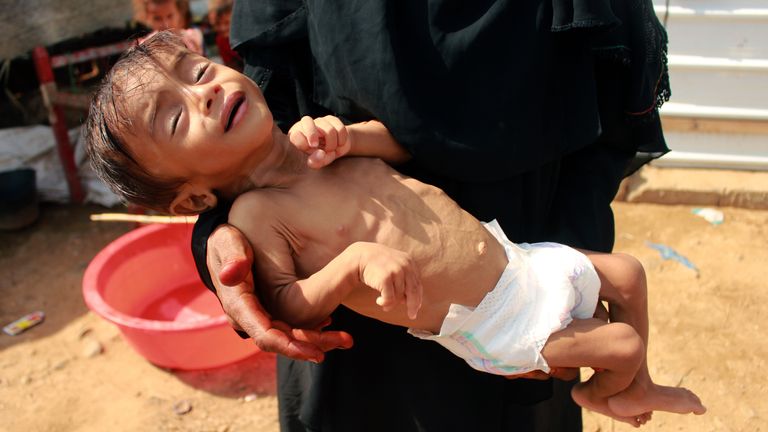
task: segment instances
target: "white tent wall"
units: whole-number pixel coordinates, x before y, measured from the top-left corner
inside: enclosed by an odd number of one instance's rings
[[[680,167],[768,171],[768,0],[653,0],[657,14],[662,21],[665,17],[669,41],[669,66],[672,97],[662,108],[661,113],[668,144],[672,151],[652,164],[661,167]]]

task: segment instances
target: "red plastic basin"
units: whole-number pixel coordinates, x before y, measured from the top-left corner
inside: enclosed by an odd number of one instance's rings
[[[138,228],[116,239],[96,255],[86,270],[83,281],[83,296],[88,307],[97,314],[118,326],[125,339],[146,359],[161,367],[189,370],[214,368],[235,362],[260,352],[251,341],[239,338],[229,325],[215,296],[199,281],[190,250],[192,224],[156,224]]]

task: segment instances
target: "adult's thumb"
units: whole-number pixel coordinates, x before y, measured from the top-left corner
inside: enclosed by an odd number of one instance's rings
[[[222,268],[219,274],[219,279],[222,284],[228,286],[234,286],[245,281],[249,277],[251,266],[250,260],[244,257],[241,259],[235,260],[225,263],[223,263]]]
[[[250,273],[250,269],[253,259],[253,254],[250,244],[241,232],[231,225],[223,225],[215,230],[208,241],[209,269],[214,277],[218,277],[219,281],[223,284],[229,286],[233,286],[245,281]]]

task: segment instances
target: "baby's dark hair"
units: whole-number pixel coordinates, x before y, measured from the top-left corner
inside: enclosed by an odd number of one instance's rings
[[[143,74],[164,70],[159,59],[160,55],[174,55],[186,49],[180,38],[171,32],[163,31],[127,50],[120,58],[105,77],[94,95],[91,103],[88,117],[84,124],[84,135],[86,146],[86,153],[96,174],[119,196],[128,202],[165,213],[169,212],[170,206],[185,179],[175,178],[160,178],[142,167],[125,143],[126,136],[131,135],[134,127],[127,112],[126,101],[131,97],[141,97],[139,93],[150,78],[142,79]]]

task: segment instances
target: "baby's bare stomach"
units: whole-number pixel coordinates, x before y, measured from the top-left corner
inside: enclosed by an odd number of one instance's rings
[[[321,172],[309,183],[299,203],[316,211],[302,231],[325,234],[313,237],[314,246],[304,251],[307,266],[302,268],[311,274],[319,268],[316,264],[327,262],[351,244],[358,241],[379,243],[410,254],[419,268],[423,290],[422,308],[416,321],[408,319],[404,305],[386,313],[374,303],[378,293],[372,289],[359,289],[345,300],[345,305],[361,313],[389,323],[429,330],[440,326],[451,303],[475,306],[494,288],[506,265],[507,259],[503,248],[478,220],[463,210],[440,189],[398,174],[381,161],[363,158],[342,160]],[[316,205],[307,204],[317,199],[317,190],[337,191],[344,190],[344,194],[328,194]]]
[[[482,226],[478,224],[480,230],[453,230],[449,233],[441,232],[431,232],[432,243],[428,244],[416,241],[412,237],[398,239],[392,233],[377,241],[410,253],[419,269],[423,292],[422,305],[416,320],[412,320],[407,317],[405,305],[401,305],[392,311],[385,312],[374,303],[378,293],[371,289],[363,289],[348,298],[345,305],[365,315],[394,324],[438,333],[451,304],[459,304],[472,307],[476,306],[495,286],[507,264],[507,258],[503,248]]]

